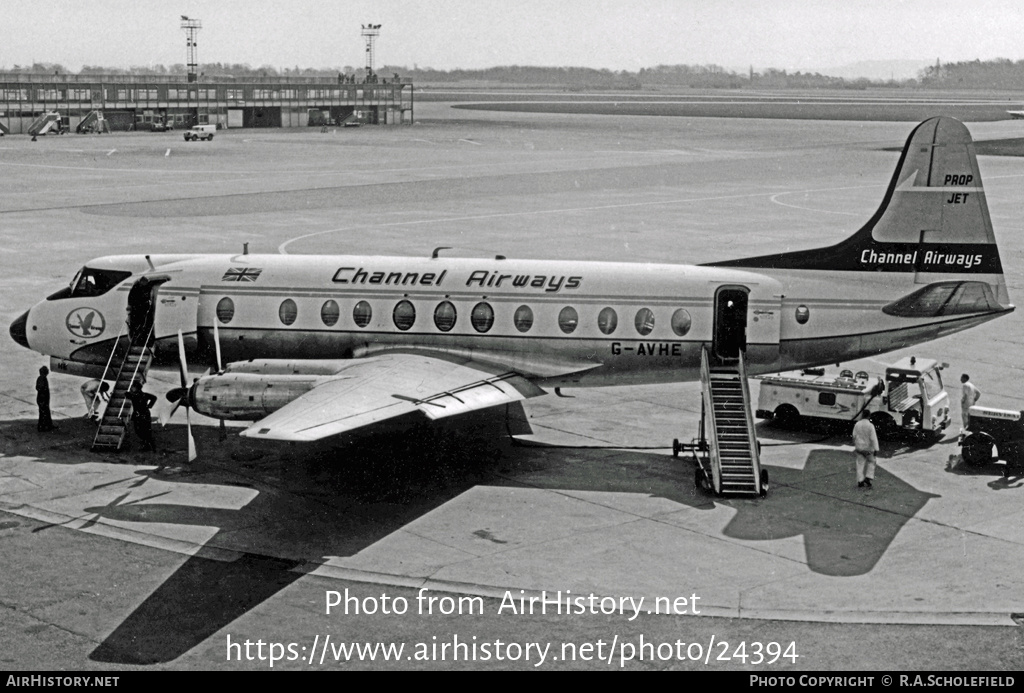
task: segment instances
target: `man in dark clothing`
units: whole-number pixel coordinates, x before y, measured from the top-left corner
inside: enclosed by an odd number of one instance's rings
[[[36,381],[37,401],[39,416],[37,428],[38,432],[45,432],[55,430],[52,420],[50,410],[50,392],[47,377],[50,371],[44,366],[39,369],[39,375]]]
[[[143,391],[140,383],[134,382],[128,394],[128,398],[132,405],[132,422],[135,433],[143,442],[142,450],[156,452],[155,444],[152,431],[152,420],[150,410],[157,400],[156,396]]]

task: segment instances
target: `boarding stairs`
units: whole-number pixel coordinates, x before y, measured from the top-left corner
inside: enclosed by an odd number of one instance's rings
[[[92,446],[92,452],[107,451],[119,451],[124,443],[132,413],[132,405],[128,397],[129,391],[134,383],[144,384],[153,358],[153,329],[141,337],[122,339],[127,329],[123,327],[108,360],[106,373],[117,372],[109,400],[97,429]]]
[[[705,431],[707,436],[711,486],[716,494],[745,495],[765,495],[767,491],[767,473],[761,469],[758,446],[750,404],[750,395],[742,351],[738,352],[738,359],[714,359],[714,364],[705,347],[702,351],[701,378]]]
[[[55,111],[46,113],[33,122],[28,129],[28,134],[34,137],[44,135],[52,131],[56,134],[62,134],[61,126],[62,120],[58,112]]]

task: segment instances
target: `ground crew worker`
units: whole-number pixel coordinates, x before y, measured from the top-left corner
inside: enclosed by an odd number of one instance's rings
[[[135,433],[142,441],[143,445],[142,450],[156,452],[155,444],[152,431],[152,419],[150,409],[157,401],[157,396],[144,392],[140,383],[136,381],[132,385],[127,397],[132,405],[132,413],[131,417]]]
[[[965,373],[961,375],[962,390],[961,395],[961,406],[962,422],[961,439],[963,438],[969,426],[969,409],[977,402],[981,395],[980,391],[974,384],[969,381],[969,375]]]
[[[91,379],[83,383],[80,390],[86,405],[87,411],[84,417],[94,420],[99,420],[100,404],[109,400],[109,384],[97,379]]]
[[[875,473],[876,463],[875,456],[879,449],[877,434],[874,426],[871,422],[869,412],[863,412],[853,429],[853,441],[856,458],[856,474],[859,487],[872,488],[872,481]]]
[[[49,373],[48,368],[44,366],[39,369],[39,375],[36,380],[37,402],[39,414],[37,429],[40,433],[55,430],[52,420],[50,410],[50,392],[47,377]]]

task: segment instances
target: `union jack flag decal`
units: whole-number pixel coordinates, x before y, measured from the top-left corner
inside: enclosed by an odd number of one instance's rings
[[[263,268],[229,268],[222,277],[222,281],[249,282],[254,282],[261,274]]]

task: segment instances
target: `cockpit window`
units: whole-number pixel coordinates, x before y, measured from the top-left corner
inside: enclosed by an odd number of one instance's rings
[[[53,295],[52,299],[61,298],[68,298],[101,296],[133,274],[129,271],[105,270],[83,267],[76,276],[69,287],[70,291],[63,291]]]
[[[935,317],[997,311],[1002,309],[1001,305],[997,302],[989,285],[983,282],[971,281],[954,282],[933,283],[884,307],[883,312],[889,315],[904,317]]]

